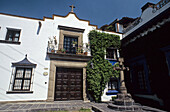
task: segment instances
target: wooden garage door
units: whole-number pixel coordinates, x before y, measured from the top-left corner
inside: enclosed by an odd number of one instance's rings
[[[83,74],[82,69],[77,69],[61,68],[57,68],[56,71],[56,78],[55,95],[55,100],[82,100],[82,72]]]

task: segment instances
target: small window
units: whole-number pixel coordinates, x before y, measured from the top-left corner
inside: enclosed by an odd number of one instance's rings
[[[108,83],[108,90],[117,90],[118,88],[118,83],[117,79],[114,79],[112,77]]]
[[[15,79],[14,80],[13,91],[29,91],[30,89],[31,80],[32,72],[32,68],[16,68]]]
[[[143,90],[147,90],[146,82],[145,75],[144,65],[142,64],[136,64],[134,67],[134,74],[136,77],[137,81],[138,89]]]
[[[21,30],[13,29],[11,29],[7,28],[7,32],[6,39],[5,40],[9,41],[18,42],[19,41],[20,33]]]
[[[107,48],[106,51],[106,58],[109,59],[117,59],[117,49],[111,48]]]

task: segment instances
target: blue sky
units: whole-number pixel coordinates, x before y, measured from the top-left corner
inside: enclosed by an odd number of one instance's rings
[[[0,13],[4,13],[17,15],[29,17],[38,18],[42,19],[44,16],[48,17],[52,17],[53,14],[64,16],[65,16],[72,10],[69,6],[73,4],[76,8],[73,10],[80,19],[90,20],[90,24],[98,25],[99,28],[103,25],[111,23],[113,21],[118,18],[120,19],[123,17],[131,17],[135,18],[141,15],[141,7],[148,2],[157,3],[161,0],[0,0]]]

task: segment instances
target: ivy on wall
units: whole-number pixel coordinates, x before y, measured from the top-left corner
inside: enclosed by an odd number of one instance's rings
[[[102,93],[105,88],[107,82],[109,81],[110,77],[112,77],[118,73],[117,71],[113,71],[113,67],[111,63],[107,60],[104,59],[106,47],[107,48],[111,46],[116,48],[120,48],[120,37],[117,35],[110,34],[98,32],[94,30],[89,33],[90,47],[93,58],[88,62],[87,69],[87,82],[88,90],[89,92],[96,102],[97,102],[101,101],[101,97]]]

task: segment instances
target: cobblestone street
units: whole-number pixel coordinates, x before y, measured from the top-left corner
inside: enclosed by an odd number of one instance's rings
[[[0,112],[33,112],[42,111],[46,111],[50,110],[48,111],[61,110],[78,110],[82,108],[85,109],[92,109],[92,107],[98,110],[105,112],[113,112],[113,110],[112,110],[108,108],[107,109],[107,104],[105,103],[101,103],[99,104],[90,102],[86,103],[82,101],[59,101],[57,102],[30,102],[14,103],[10,103],[0,104]]]
[[[115,111],[107,107],[109,105],[106,103],[95,103],[91,102],[75,101],[59,101],[55,102],[28,102],[12,103],[6,103],[0,104],[0,112],[32,112],[49,111],[62,111],[60,110],[67,111],[72,111],[79,110],[83,108],[84,109],[91,109],[95,112],[117,112],[119,111]],[[143,110],[139,112],[166,112],[158,109],[157,109],[145,106],[142,106],[142,108]]]

